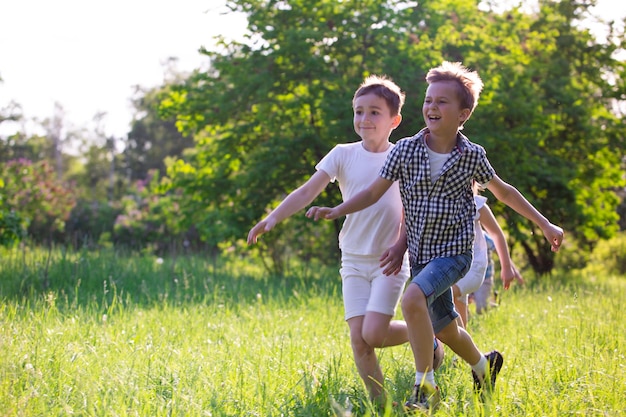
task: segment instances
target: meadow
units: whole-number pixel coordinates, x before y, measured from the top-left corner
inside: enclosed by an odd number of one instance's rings
[[[99,252],[51,250],[0,249],[0,416],[403,416],[401,408],[391,406],[376,408],[370,404],[354,366],[343,311],[337,268],[306,265],[292,266],[284,278],[270,277],[255,259],[218,259],[200,256],[180,256],[163,259],[147,255],[132,255],[110,251]],[[472,391],[472,379],[468,367],[447,350],[445,361],[436,376],[444,400],[436,416],[626,416],[626,328],[622,309],[626,307],[626,278],[561,271],[545,278],[526,273],[527,285],[501,293],[499,306],[480,316],[471,316],[469,329],[478,345],[486,351],[497,347],[505,356],[505,364],[492,397],[484,403]],[[414,369],[409,345],[378,350],[390,399],[403,404],[413,384]]]

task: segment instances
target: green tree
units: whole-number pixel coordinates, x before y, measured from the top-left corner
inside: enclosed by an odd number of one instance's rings
[[[194,147],[193,137],[189,134],[185,135],[181,134],[176,126],[176,120],[174,116],[164,117],[159,113],[159,102],[168,94],[169,88],[165,86],[149,89],[137,88],[137,93],[133,101],[135,116],[131,124],[131,128],[124,143],[123,157],[126,177],[130,182],[147,179],[150,171],[157,169],[160,175],[164,175],[166,171],[165,162],[166,157],[180,157],[185,149]]]
[[[426,68],[419,54],[411,58],[407,52],[407,34],[402,22],[410,21],[413,11],[402,2],[362,1],[357,9],[352,2],[318,1],[301,1],[268,5],[264,1],[228,2],[232,9],[248,13],[252,38],[260,41],[249,44],[222,44],[227,54],[206,51],[212,61],[211,71],[196,73],[187,84],[174,91],[162,107],[178,114],[179,127],[196,134],[196,148],[185,161],[180,160],[170,167],[170,175],[185,192],[187,212],[209,242],[235,241],[244,237],[251,224],[288,192],[312,174],[315,164],[333,145],[358,139],[352,127],[351,96],[366,74],[375,73],[403,74],[402,65],[413,61],[418,68]],[[281,272],[287,255],[337,256],[336,239],[339,223],[314,225],[296,215],[279,234],[264,237],[261,248],[267,251],[275,269]],[[335,205],[341,196],[333,187],[319,201]],[[405,121],[395,138],[415,130]],[[420,74],[410,73],[405,78],[420,78]]]
[[[468,137],[485,146],[493,164],[504,179],[514,184],[543,212],[587,245],[615,232],[617,199],[607,186],[620,183],[615,147],[624,136],[624,128],[611,109],[610,99],[623,99],[623,84],[606,82],[606,76],[624,73],[624,62],[613,54],[624,44],[596,42],[587,31],[577,26],[582,13],[586,13],[589,2],[580,0],[541,1],[539,13],[533,14],[514,9],[501,14],[476,1],[436,0],[421,3],[360,1],[296,0],[287,2],[231,0],[227,4],[232,10],[248,14],[249,41],[244,44],[222,42],[220,51],[205,51],[212,63],[210,70],[196,72],[162,101],[162,111],[177,115],[179,128],[196,136],[196,148],[185,157],[172,164],[168,171],[170,183],[184,192],[180,203],[187,220],[198,225],[205,238],[215,243],[243,239],[249,227],[313,172],[315,163],[336,143],[357,140],[352,127],[351,95],[368,73],[388,74],[408,92],[403,122],[393,138],[411,135],[422,127],[421,109],[425,71],[443,60],[461,61],[479,72],[487,84],[479,106],[467,128]],[[322,255],[323,248],[334,247],[339,224],[312,224],[296,215],[285,228],[263,240],[275,266],[284,260],[285,253]],[[512,242],[522,244],[534,269],[543,273],[553,269],[553,255],[535,229],[509,209],[495,205],[496,210],[507,222]],[[331,188],[318,201],[322,204],[336,204],[340,198],[336,189]]]
[[[498,39],[489,49],[498,52],[475,63],[486,76],[486,90],[475,120],[469,123],[470,136],[484,144],[495,167],[502,177],[517,186],[538,209],[553,221],[563,226],[585,249],[590,250],[598,240],[613,236],[618,229],[617,206],[620,200],[613,191],[624,184],[620,167],[626,130],[618,115],[613,111],[615,99],[620,97],[618,84],[609,80],[624,70],[625,62],[614,57],[624,46],[623,32],[619,37],[622,42],[599,43],[590,32],[578,24],[589,14],[590,1],[541,1],[538,14],[526,14],[514,9],[496,17],[497,24],[486,27],[484,31],[487,39]],[[533,268],[540,273],[549,272],[553,268],[554,256],[539,229],[509,209],[496,205],[494,211],[503,218],[513,241],[520,244]]]

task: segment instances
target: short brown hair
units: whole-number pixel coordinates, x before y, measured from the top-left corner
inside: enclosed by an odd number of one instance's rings
[[[467,108],[471,111],[466,121],[470,117],[477,105],[479,97],[483,87],[483,83],[477,72],[470,70],[459,62],[452,62],[444,61],[440,66],[429,70],[426,76],[426,80],[429,85],[435,82],[449,81],[453,81],[457,83],[459,97],[462,108]]]
[[[356,98],[368,94],[374,94],[384,99],[390,109],[392,117],[401,114],[401,110],[405,100],[405,93],[401,91],[400,87],[389,78],[385,76],[370,75],[364,80],[355,93],[353,99],[353,106]]]

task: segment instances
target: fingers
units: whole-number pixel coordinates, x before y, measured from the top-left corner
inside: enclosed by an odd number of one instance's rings
[[[397,256],[391,248],[383,253],[379,260],[380,262],[379,266],[383,269],[383,274],[387,276],[399,274],[402,268],[403,260],[403,256]]]
[[[317,220],[322,219],[332,219],[333,217],[331,216],[332,210],[331,208],[325,207],[312,206],[306,213],[306,217],[311,218],[317,221]]]
[[[314,218],[319,208],[320,207],[315,206],[311,206],[307,211],[306,214],[305,214],[307,218]]]
[[[392,261],[391,259],[388,259],[382,262],[381,261],[380,267],[383,268],[383,274],[387,276],[393,275],[397,275],[400,271],[402,265]]]
[[[264,220],[255,225],[249,232],[247,239],[248,246],[249,245],[257,243],[258,236],[262,234],[270,231],[273,227],[274,223]]]
[[[563,241],[564,235],[563,229],[555,225],[551,225],[551,229],[546,235],[547,238],[551,245],[551,250],[554,252],[558,252]]]
[[[510,269],[512,270],[506,271],[502,271],[501,279],[502,279],[504,289],[507,290],[509,289],[511,284],[513,281],[516,274],[513,268]]]
[[[401,271],[402,263],[395,262],[388,258],[385,261],[381,262],[380,267],[383,268],[383,274],[387,276],[394,275],[396,275]]]
[[[257,239],[258,235],[262,233],[259,229],[259,225],[261,224],[258,224],[250,230],[247,239],[247,244],[249,245],[257,243]]]

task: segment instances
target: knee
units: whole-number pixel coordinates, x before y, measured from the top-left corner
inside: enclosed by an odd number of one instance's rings
[[[421,290],[417,285],[411,285],[409,289],[405,293],[402,300],[401,305],[402,311],[405,316],[410,315],[422,313],[428,313],[428,308],[425,296]]]
[[[366,340],[364,334],[363,337],[359,337],[359,336],[351,338],[351,343],[353,351],[356,357],[361,357],[370,354],[375,350]]]
[[[386,332],[382,331],[379,331],[375,329],[363,329],[362,339],[369,347],[374,348],[380,348],[384,346],[386,336]]]

